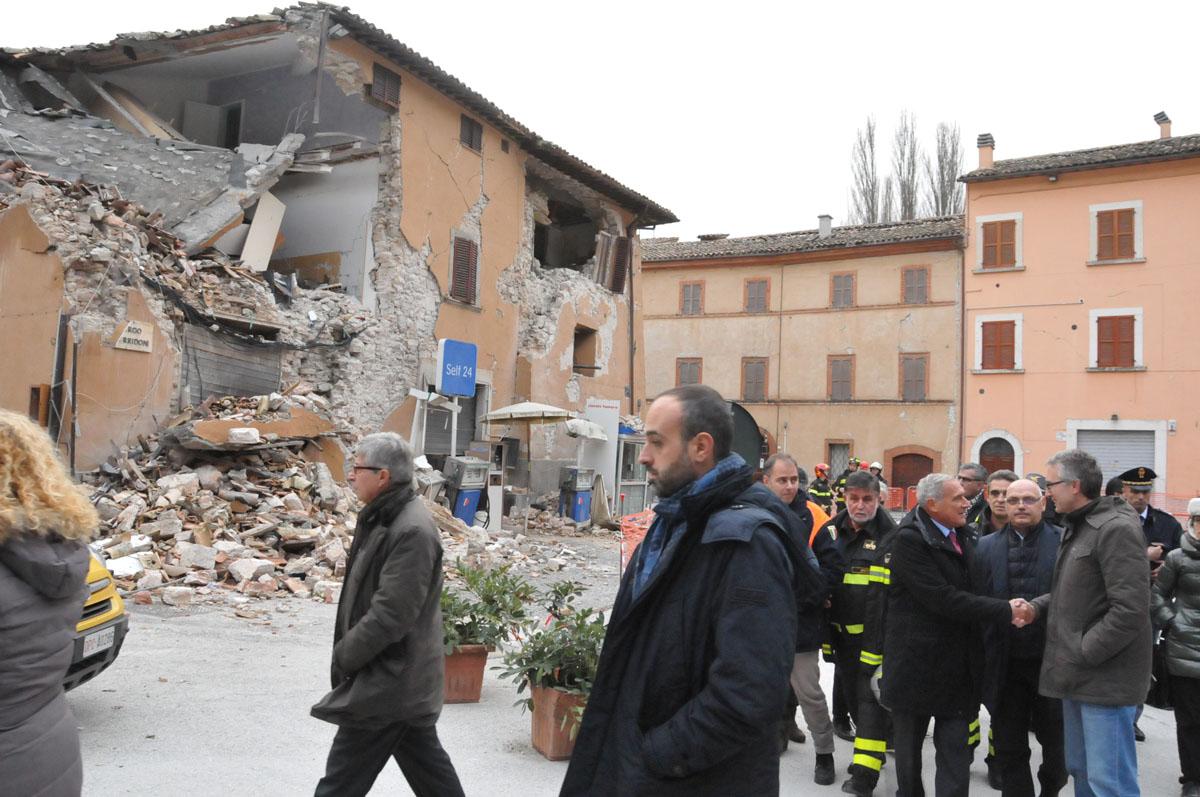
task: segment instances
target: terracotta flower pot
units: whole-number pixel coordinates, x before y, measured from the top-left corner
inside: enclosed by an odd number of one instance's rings
[[[572,715],[574,708],[585,703],[585,698],[580,695],[566,693],[552,688],[532,687],[533,710],[532,715],[532,743],[535,749],[549,760],[564,760],[570,758],[575,744],[572,734],[574,719]],[[564,729],[564,717],[568,717]]]
[[[463,645],[445,657],[444,703],[479,703],[489,647],[485,645]]]

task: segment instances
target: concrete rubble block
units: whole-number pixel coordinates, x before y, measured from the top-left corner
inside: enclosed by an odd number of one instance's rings
[[[316,556],[318,560],[327,562],[332,565],[336,566],[336,564],[346,558],[347,552],[345,547],[341,539],[334,539],[316,551]]]
[[[215,547],[206,546],[193,543],[176,542],[176,551],[179,557],[179,565],[191,569],[197,569],[210,570],[216,568],[216,559],[218,551]]]
[[[284,507],[290,511],[300,513],[304,513],[306,510],[304,503],[295,493],[290,492],[283,496],[283,501]]]
[[[200,488],[200,482],[198,474],[194,472],[185,472],[183,473],[169,474],[158,479],[156,483],[159,488],[169,495],[173,490],[187,496],[194,496]]]
[[[256,445],[262,442],[262,437],[259,429],[252,427],[236,427],[228,430],[227,443],[235,445]]]
[[[222,483],[223,475],[219,469],[214,466],[206,464],[196,468],[196,473],[202,488],[215,494],[219,492]]]
[[[136,592],[133,596],[133,600],[135,604],[142,605],[151,605],[153,601],[152,593],[148,591],[143,590]]]
[[[246,556],[248,550],[246,546],[236,542],[227,540],[218,540],[213,543],[212,548],[219,553],[224,553],[231,559],[237,559]]]
[[[252,559],[242,559],[231,562],[228,567],[228,573],[239,583],[255,580],[261,575],[273,573],[275,564],[267,560],[250,558]]]
[[[343,584],[337,581],[317,581],[312,590],[312,595],[326,603],[338,603]]]
[[[284,585],[287,590],[298,597],[309,597],[310,590],[304,581],[291,576],[284,581]]]
[[[173,512],[164,512],[154,521],[143,523],[139,529],[140,533],[156,540],[171,539],[184,530],[182,520]]]
[[[185,586],[173,586],[162,589],[162,600],[164,604],[172,606],[181,607],[187,606],[191,604],[194,594],[192,588]]]
[[[135,579],[140,577],[144,573],[145,568],[141,561],[135,556],[124,556],[108,560],[105,565],[115,578],[122,579]]]
[[[136,587],[139,590],[150,590],[162,586],[165,582],[164,573],[160,570],[147,570],[138,581]]]
[[[313,557],[305,556],[288,561],[284,568],[284,574],[291,576],[302,576],[308,573],[316,565],[316,561]]]
[[[188,572],[184,577],[183,584],[189,586],[207,586],[217,580],[217,572],[214,570],[197,570]]]
[[[316,482],[316,493],[320,504],[323,508],[330,509],[335,508],[341,495],[341,491],[338,487],[328,466],[322,461],[314,464],[314,470]]]
[[[144,534],[138,534],[136,533],[130,536],[128,543],[131,553],[139,553],[152,550],[154,542],[152,538]]]

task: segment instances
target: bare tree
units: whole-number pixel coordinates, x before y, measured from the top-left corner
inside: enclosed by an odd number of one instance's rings
[[[896,199],[897,195],[896,182],[893,176],[889,175],[883,181],[880,192],[880,209],[878,217],[875,221],[882,222],[890,222],[898,220],[896,216]]]
[[[853,180],[850,215],[853,224],[869,224],[879,220],[879,181],[876,165],[875,122],[873,117],[867,117],[865,128],[860,128],[857,132],[852,155],[852,172]]]
[[[924,161],[925,177],[925,202],[928,213],[934,216],[962,214],[964,206],[964,190],[957,178],[962,171],[962,159],[961,138],[958,125],[941,121],[936,128],[936,147],[934,160],[926,157]]]
[[[917,136],[915,117],[911,112],[905,111],[901,113],[894,135],[892,155],[892,177],[895,195],[895,220],[910,220],[917,217],[920,192],[920,166],[923,161]]]

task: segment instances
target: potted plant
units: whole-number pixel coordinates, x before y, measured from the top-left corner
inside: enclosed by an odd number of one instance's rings
[[[462,591],[443,590],[441,600],[443,619],[445,657],[445,703],[479,702],[488,652],[505,640],[527,620],[526,607],[535,597],[534,587],[521,577],[509,572],[509,565],[491,570],[471,567],[459,560],[455,567],[464,584]]]
[[[532,711],[531,731],[533,747],[549,760],[563,760],[570,756],[596,672],[605,633],[604,615],[592,609],[574,607],[574,600],[582,591],[577,583],[565,581],[555,584],[544,595],[550,616],[543,626],[531,630],[521,647],[506,654],[502,677],[515,680],[520,695],[528,686],[530,694],[516,703]]]

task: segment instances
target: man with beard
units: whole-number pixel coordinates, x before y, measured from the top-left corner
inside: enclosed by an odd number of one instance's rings
[[[326,773],[316,788],[316,797],[366,795],[389,757],[394,757],[416,796],[462,796],[463,790],[450,759],[439,742],[435,725],[443,704],[444,652],[440,600],[443,582],[441,541],[434,521],[413,489],[413,452],[405,440],[395,433],[376,433],[361,439],[348,480],[364,505],[359,514],[337,612],[332,663],[332,690],[312,709],[313,716],[339,726],[328,757]]]
[[[1039,677],[1045,645],[1045,624],[1016,628],[1007,623],[997,623],[984,627],[984,639],[987,652],[983,699],[989,710],[997,770],[1003,797],[1031,797],[1035,794],[1030,765],[1029,735],[1032,730],[1042,748],[1042,762],[1038,772],[1041,796],[1052,797],[1067,783],[1061,701],[1038,694]],[[1019,479],[1006,486],[1007,526],[1002,532],[982,537],[973,566],[976,588],[982,594],[999,598],[1031,600],[1050,591],[1056,555],[1063,529],[1043,521],[1044,494],[1033,480]]]
[[[639,459],[661,500],[654,508],[656,518],[625,572],[610,619],[596,677],[560,794],[565,795],[778,795],[779,787],[778,723],[785,710],[796,641],[797,573],[810,566],[791,538],[792,515],[732,449],[733,423],[729,405],[710,387],[689,384],[663,393],[650,405],[645,424],[646,444]]]
[[[811,549],[822,576],[822,590],[814,599],[798,606],[796,651],[790,680],[794,696],[802,712],[813,739],[816,757],[814,780],[818,785],[831,785],[837,776],[833,756],[835,744],[833,728],[826,699],[820,685],[819,661],[824,619],[824,607],[832,585],[842,577],[843,564],[835,543],[827,530],[822,528],[813,536]],[[814,521],[811,506],[802,487],[801,470],[793,456],[778,452],[764,463],[763,483],[797,516],[803,533],[802,544],[807,547]],[[792,740],[802,742],[805,738],[796,725],[793,709],[788,712]]]

